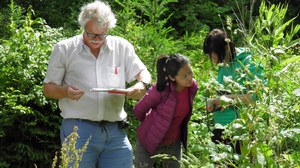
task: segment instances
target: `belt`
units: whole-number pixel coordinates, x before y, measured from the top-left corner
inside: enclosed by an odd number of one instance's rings
[[[84,119],[77,119],[85,122],[93,123],[101,125],[111,124],[110,123],[112,124],[113,123],[118,123],[119,121],[112,122],[112,121],[103,120],[99,121],[95,121]]]
[[[118,124],[118,127],[121,129],[127,128],[129,125],[129,124],[126,120],[118,121],[106,121],[108,120],[96,121],[88,120],[88,119],[68,118],[71,119],[81,121],[87,122],[90,123],[96,124],[100,126],[106,125],[109,124]],[[63,119],[66,120],[68,119]]]

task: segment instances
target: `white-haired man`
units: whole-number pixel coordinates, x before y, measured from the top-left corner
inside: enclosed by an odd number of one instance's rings
[[[96,1],[82,6],[78,19],[80,26],[84,29],[83,34],[75,36],[57,43],[53,48],[44,82],[44,93],[46,97],[57,99],[59,100],[59,106],[63,120],[61,126],[61,142],[64,142],[65,138],[72,133],[74,125],[78,127],[79,138],[76,145],[80,149],[91,135],[91,139],[80,163],[80,168],[91,168],[95,167],[108,168],[127,168],[132,167],[132,147],[123,128],[124,122],[123,122],[127,115],[124,109],[125,96],[132,99],[139,99],[146,93],[146,87],[151,81],[151,76],[145,66],[136,54],[133,46],[126,40],[120,37],[108,35],[109,30],[116,26],[116,18],[110,7],[107,3],[100,1]],[[127,89],[127,94],[115,94],[104,92],[90,92],[90,88],[118,88],[125,89],[127,83],[138,80],[136,84]]]

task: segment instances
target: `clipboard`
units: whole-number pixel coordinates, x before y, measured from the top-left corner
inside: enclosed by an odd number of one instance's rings
[[[91,88],[90,91],[93,92],[106,92],[112,94],[122,94],[126,95],[128,91],[127,89],[115,88]]]

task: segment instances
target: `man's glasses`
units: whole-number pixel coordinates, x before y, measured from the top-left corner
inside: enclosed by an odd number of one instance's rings
[[[100,39],[104,39],[109,35],[107,34],[97,34],[89,33],[85,32],[86,35],[90,38],[94,38],[98,36]]]

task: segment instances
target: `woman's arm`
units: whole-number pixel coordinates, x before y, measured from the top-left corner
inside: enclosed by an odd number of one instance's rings
[[[161,99],[161,93],[156,90],[156,87],[152,86],[153,87],[150,87],[146,94],[139,100],[133,108],[134,113],[138,120],[143,121],[146,117],[147,114],[150,110],[151,109],[155,107],[160,103]]]
[[[214,111],[217,109],[221,109],[222,107],[222,101],[224,106],[224,104],[227,105],[250,105],[254,102],[252,98],[253,94],[227,94],[229,95],[224,95],[220,97],[209,99],[207,100],[206,109],[209,111]]]
[[[252,96],[254,94],[241,94],[243,95],[237,94],[232,94],[228,95],[223,95],[226,97],[230,99],[236,100],[239,104],[239,102],[242,104],[247,105],[251,105],[253,103]]]

